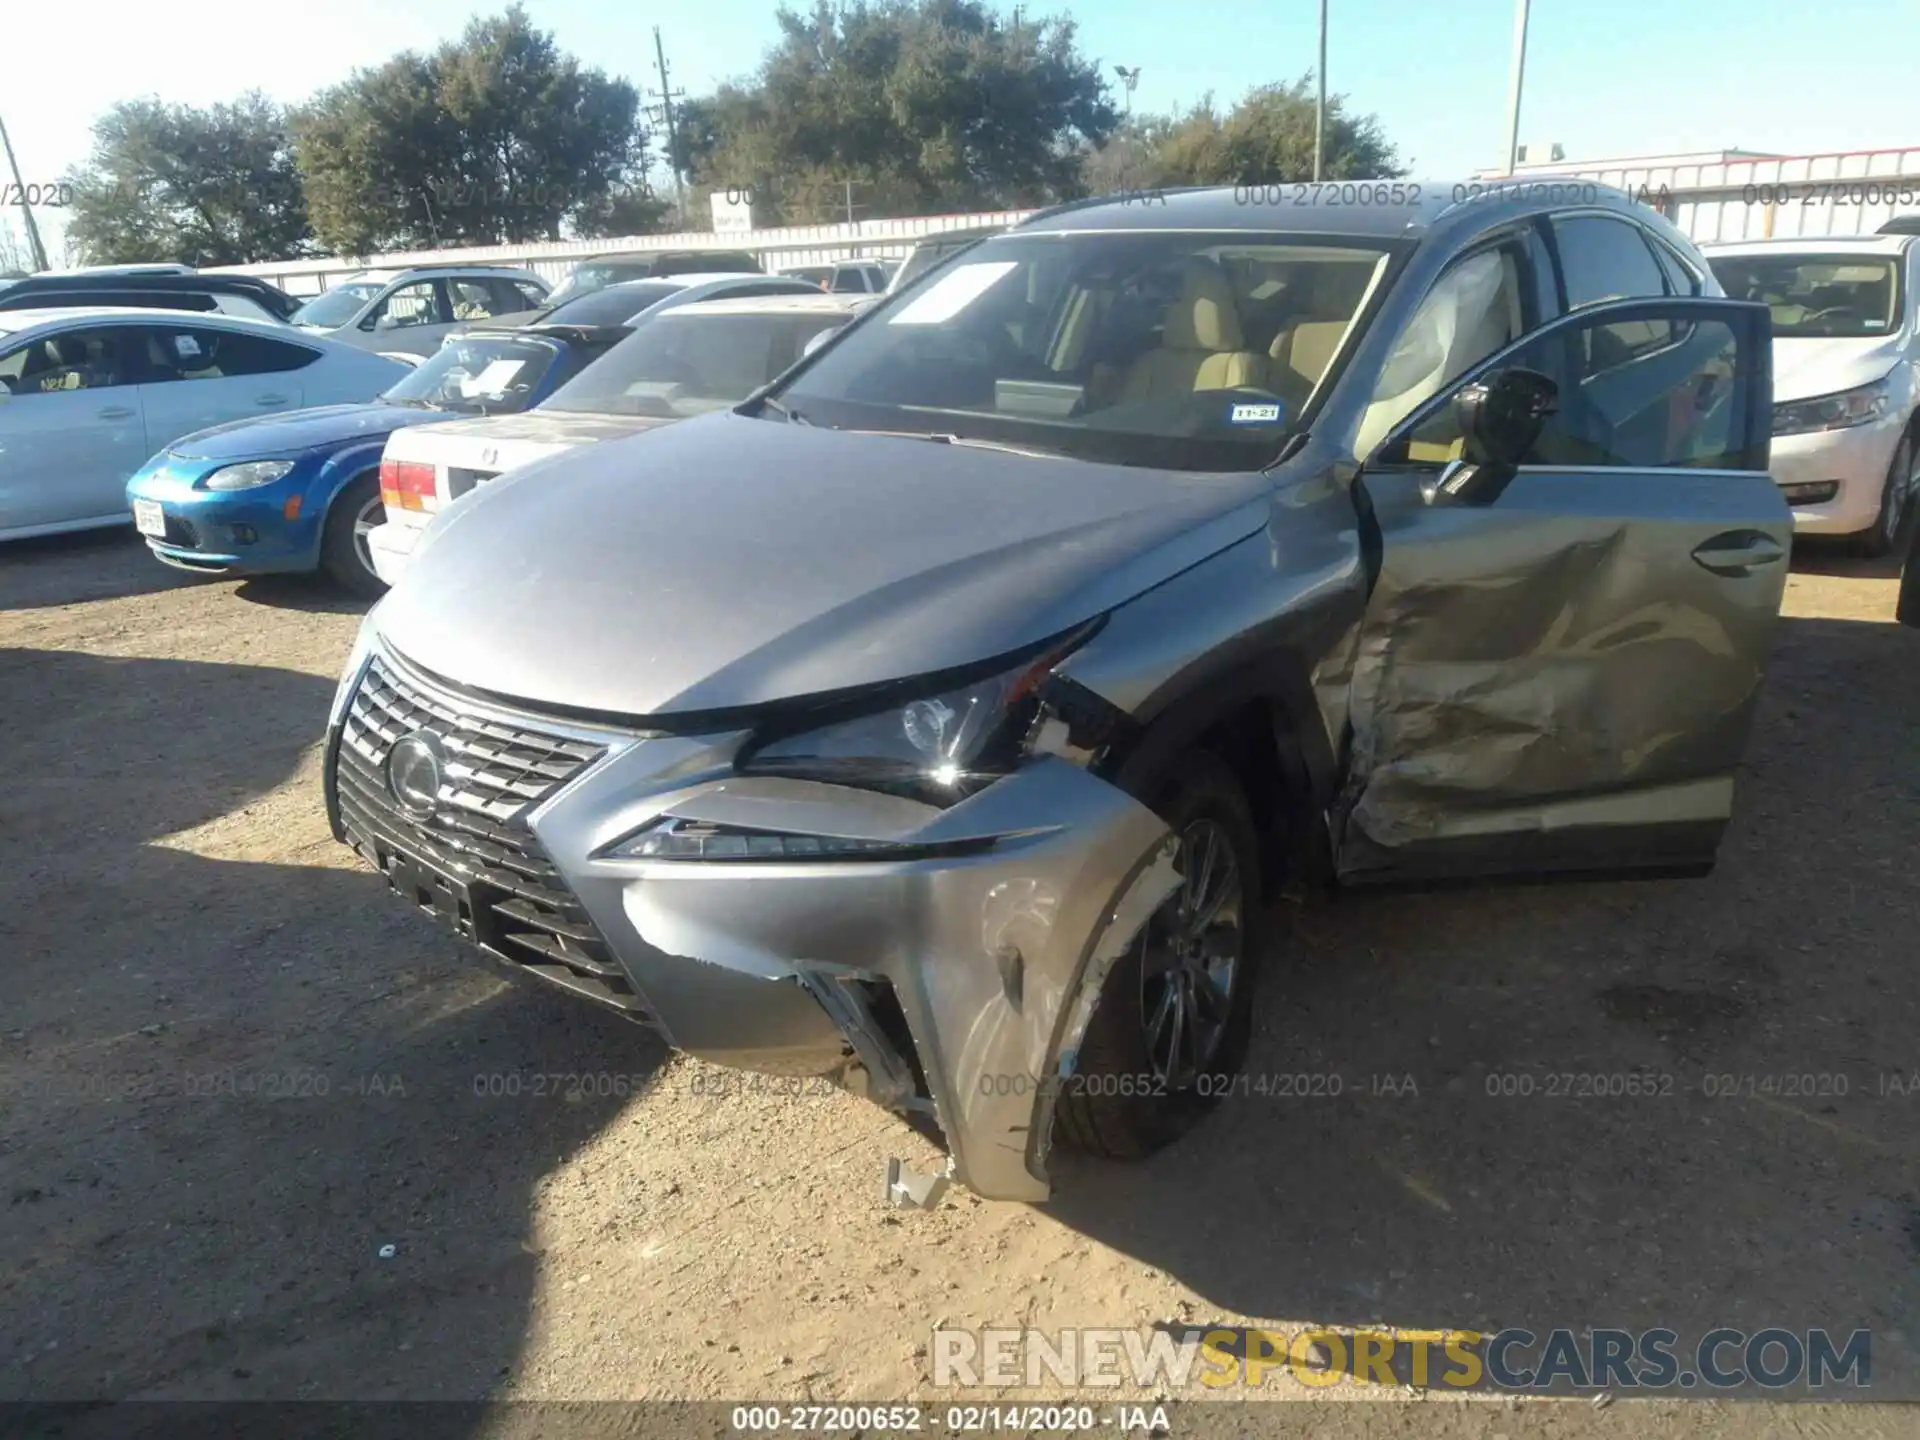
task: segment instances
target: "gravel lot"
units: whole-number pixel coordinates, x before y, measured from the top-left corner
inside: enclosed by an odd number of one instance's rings
[[[119,536],[0,549],[0,1401],[282,1397],[938,1399],[929,1384],[928,1330],[945,1325],[1336,1324],[1410,1327],[1871,1328],[1875,1399],[1918,1396],[1920,1213],[1920,899],[1912,862],[1920,821],[1920,634],[1893,626],[1891,570],[1820,555],[1798,559],[1737,819],[1711,879],[1369,896],[1298,909],[1290,952],[1267,969],[1253,1072],[1340,1075],[1339,1097],[1234,1099],[1204,1130],[1147,1165],[1121,1170],[1063,1157],[1054,1202],[1038,1209],[951,1196],[937,1212],[887,1212],[878,1202],[885,1157],[932,1160],[925,1140],[851,1096],[755,1094],[609,1017],[492,979],[327,835],[318,786],[324,711],[359,612],[318,585],[180,578]],[[1428,1416],[1469,1433],[1635,1433],[1655,1412],[1524,1403],[1540,1420],[1521,1428],[1498,1401]],[[1901,1432],[1883,1413],[1720,1409],[1721,1433]],[[1545,1093],[1556,1073],[1672,1075],[1669,1095],[1578,1099]],[[1359,1433],[1407,1407],[1342,1406],[1318,1433]],[[1771,1076],[1844,1076],[1847,1094],[1798,1095]],[[563,1074],[616,1093],[535,1093]],[[1503,1074],[1537,1079],[1533,1095],[1490,1096]]]

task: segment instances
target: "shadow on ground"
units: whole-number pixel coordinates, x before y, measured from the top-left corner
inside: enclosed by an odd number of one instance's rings
[[[348,863],[317,822],[310,792],[283,784],[312,778],[330,682],[273,668],[0,651],[0,694],[35,696],[0,733],[10,785],[0,792],[0,1173],[0,1400],[471,1397],[485,1395],[512,1366],[533,1323],[540,1238],[529,1218],[542,1182],[626,1102],[553,1077],[611,1073],[644,1087],[664,1053],[645,1032],[572,1004],[486,979],[427,919],[393,905],[378,877]],[[246,863],[222,857],[264,837],[275,836],[286,863]],[[86,744],[74,744],[73,716],[87,716]],[[207,710],[234,717],[230,727],[206,724]]]
[[[1168,1272],[1229,1314],[1418,1328],[1670,1327],[1691,1337],[1715,1326],[1872,1329],[1876,1399],[1917,1393],[1910,1337],[1920,1323],[1920,1060],[1911,1021],[1920,1010],[1920,891],[1911,878],[1920,829],[1920,635],[1889,624],[1785,620],[1731,829],[1709,879],[1357,897],[1300,911],[1265,973],[1247,1091],[1230,1099],[1200,1132],[1125,1174],[1063,1155],[1050,1213],[1073,1228]]]
[[[116,527],[37,539],[0,542],[0,611],[67,605],[148,594],[206,583],[203,578],[170,568],[155,559],[131,527]]]

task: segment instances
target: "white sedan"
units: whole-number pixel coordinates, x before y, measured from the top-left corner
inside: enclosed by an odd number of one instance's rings
[[[399,362],[270,323],[204,313],[121,308],[0,311],[0,541],[129,522],[125,482],[150,456],[193,431],[282,411],[372,399],[408,372]]]

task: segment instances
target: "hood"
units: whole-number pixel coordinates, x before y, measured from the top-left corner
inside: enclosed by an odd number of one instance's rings
[[[446,412],[376,402],[330,406],[271,416],[244,418],[195,432],[168,446],[170,453],[189,459],[240,460],[294,454],[311,449],[373,439],[411,425],[447,420]]]
[[[1898,361],[1902,348],[1898,336],[1861,338],[1773,338],[1772,359],[1774,402],[1781,403],[1836,393],[1870,384],[1884,377]]]
[[[574,451],[480,488],[443,514],[377,612],[380,635],[404,656],[446,677],[542,708],[562,706],[635,716],[748,706],[946,669],[1022,648],[1104,612],[1265,525],[1270,485],[1265,475],[1191,475],[792,425],[720,412],[628,440]]]

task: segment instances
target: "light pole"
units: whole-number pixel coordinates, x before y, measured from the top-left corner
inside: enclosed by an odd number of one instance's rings
[[[1512,174],[1518,166],[1519,132],[1530,0],[1516,0],[1513,59],[1509,106],[1509,119],[1506,161],[1507,173]]]
[[[1323,177],[1325,132],[1328,0],[1320,0],[1319,11],[1316,123],[1313,169],[1313,180],[1318,183]]]
[[[1130,121],[1132,95],[1138,83],[1142,68],[1138,66],[1130,68],[1116,64],[1113,69],[1123,82],[1125,100],[1124,119]]]
[[[28,191],[20,179],[20,171],[4,126],[4,122],[0,120],[0,149],[4,150],[6,162],[13,177],[13,188],[18,195],[26,233],[36,269],[43,272],[50,268],[28,197]]]

